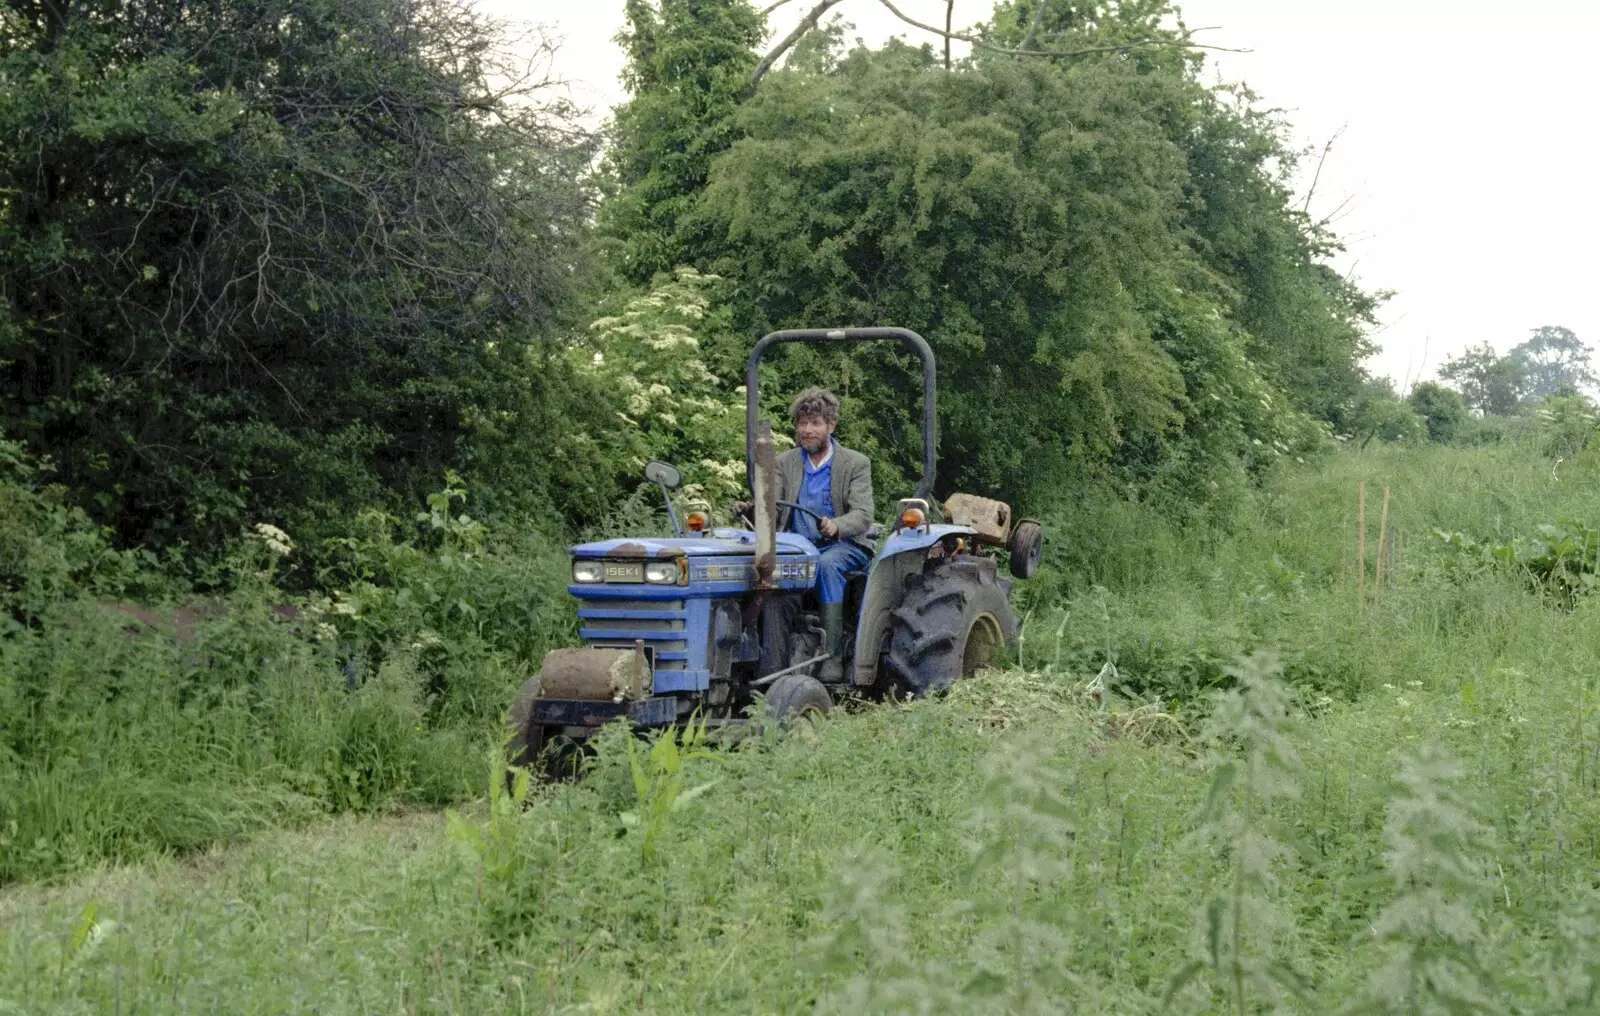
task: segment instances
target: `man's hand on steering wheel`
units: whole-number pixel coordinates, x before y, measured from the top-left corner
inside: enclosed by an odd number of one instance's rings
[[[836,538],[838,531],[837,524],[834,519],[825,517],[812,509],[795,502],[781,500],[777,502],[779,506],[798,511],[810,516],[815,520],[820,534],[824,537],[830,539]]]
[[[819,532],[826,538],[831,539],[837,538],[838,528],[835,519],[824,517],[811,509],[795,502],[779,500],[776,505],[809,515],[816,520]],[[753,522],[754,503],[749,501],[738,501],[733,503],[732,510],[734,515],[748,522]]]

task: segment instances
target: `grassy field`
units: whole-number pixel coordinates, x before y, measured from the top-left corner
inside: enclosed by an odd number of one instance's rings
[[[1185,1012],[1600,1012],[1600,722],[1600,606],[1543,596],[1525,571],[1453,556],[1428,535],[1434,528],[1502,541],[1564,518],[1600,521],[1600,472],[1586,459],[1555,465],[1528,449],[1374,449],[1283,472],[1206,538],[1172,532],[1155,512],[1121,508],[1062,532],[1103,545],[1097,585],[1048,579],[1031,595],[1023,666],[966,683],[939,701],[838,713],[814,734],[724,751],[638,745],[636,775],[624,738],[606,738],[585,784],[533,789],[527,809],[484,797],[454,817],[426,811],[267,832],[233,848],[0,889],[0,1013],[11,1012]],[[1384,486],[1406,548],[1394,584],[1356,596],[1356,489],[1367,482],[1371,559]],[[1090,693],[1101,672],[1111,687],[1104,710]],[[481,788],[495,786],[486,732]]]

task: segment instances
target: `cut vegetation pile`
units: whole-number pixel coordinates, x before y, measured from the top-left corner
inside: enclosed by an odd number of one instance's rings
[[[191,859],[99,870],[63,887],[15,886],[0,896],[0,1001],[27,1011],[159,1011],[183,1006],[233,1012],[746,1012],[755,1011],[1178,1012],[1329,1011],[1367,999],[1378,1012],[1594,1012],[1600,913],[1591,878],[1600,854],[1598,690],[1600,610],[1491,560],[1469,567],[1432,529],[1506,542],[1553,518],[1600,519],[1589,462],[1551,466],[1514,449],[1355,452],[1277,476],[1221,536],[1181,538],[1138,509],[1121,508],[1123,560],[1109,560],[1103,588],[1063,583],[1065,609],[1039,603],[1029,621],[1023,667],[965,683],[943,700],[837,714],[811,736],[714,751],[687,738],[649,746],[606,737],[584,784],[531,789],[524,808],[500,793],[454,815],[340,820]],[[1370,496],[1386,487],[1407,550],[1394,582],[1356,596],[1356,489],[1364,479]],[[480,789],[499,785],[487,763],[458,775]]]

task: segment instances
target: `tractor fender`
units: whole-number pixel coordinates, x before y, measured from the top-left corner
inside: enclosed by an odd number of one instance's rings
[[[852,684],[860,688],[876,684],[878,659],[890,621],[890,613],[903,599],[907,577],[921,572],[925,561],[925,550],[945,537],[954,534],[973,536],[976,530],[968,526],[948,524],[934,524],[918,529],[899,529],[890,533],[884,540],[870,570],[857,623]]]

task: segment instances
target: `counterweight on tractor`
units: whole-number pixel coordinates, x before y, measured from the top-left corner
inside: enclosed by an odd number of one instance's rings
[[[935,502],[935,361],[929,345],[914,332],[896,327],[772,332],[757,343],[747,361],[747,475],[754,499],[753,520],[748,528],[712,528],[701,512],[681,518],[670,497],[680,478],[674,466],[652,461],[645,477],[660,486],[676,536],[609,540],[573,546],[570,592],[577,600],[582,647],[554,650],[518,692],[509,716],[509,753],[512,764],[533,765],[553,746],[579,743],[618,717],[642,727],[675,725],[696,714],[714,725],[738,724],[758,701],[780,722],[827,712],[839,695],[931,695],[1014,650],[1019,624],[1010,602],[1011,580],[999,572],[998,551],[1008,551],[1010,576],[1029,579],[1039,563],[1043,529],[1033,520],[1015,520],[1007,503],[960,493]],[[895,501],[886,521],[867,532],[876,549],[867,569],[847,578],[843,679],[827,685],[817,678],[823,658],[819,609],[814,593],[820,551],[803,536],[776,530],[777,508],[805,511],[799,504],[778,501],[771,427],[759,419],[759,366],[766,352],[783,342],[847,343],[898,340],[922,361],[923,474],[913,495]]]

